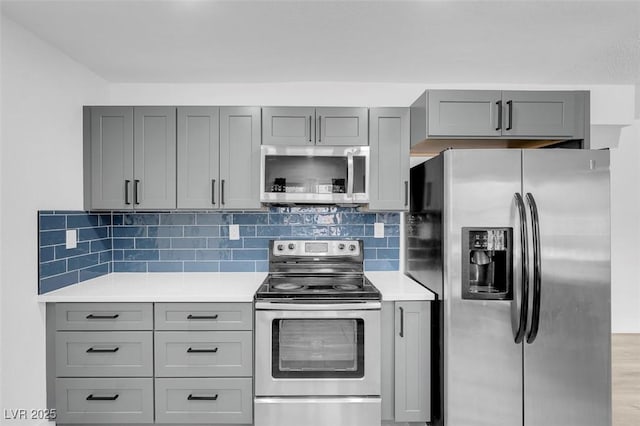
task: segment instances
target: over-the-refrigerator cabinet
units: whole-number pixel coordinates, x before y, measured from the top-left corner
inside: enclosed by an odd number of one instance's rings
[[[436,358],[434,392],[440,399],[433,404],[436,424],[450,426],[605,426],[611,425],[609,151],[549,149],[531,150],[448,150],[411,170],[411,205],[406,217],[406,272],[437,294],[439,354]]]

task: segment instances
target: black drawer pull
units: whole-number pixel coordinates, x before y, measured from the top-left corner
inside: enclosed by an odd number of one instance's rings
[[[217,353],[218,349],[217,347],[212,349],[194,349],[190,347],[187,349],[187,353]]]
[[[218,318],[218,314],[213,315],[209,316],[205,315],[201,316],[199,315],[195,315],[189,314],[187,317],[187,319],[192,320],[214,320]]]
[[[107,315],[98,315],[90,314],[86,316],[86,319],[117,319],[119,316],[119,314]]]
[[[216,394],[213,396],[195,396],[191,394],[190,393],[187,399],[187,400],[194,401],[216,401],[218,398],[218,394]]]
[[[85,352],[90,353],[114,353],[118,351],[119,349],[119,347],[109,348],[100,349],[100,348],[97,349],[93,347],[91,347]]]
[[[119,397],[119,393],[112,396],[95,396],[91,394],[85,398],[87,399],[85,400],[92,401],[114,401]]]

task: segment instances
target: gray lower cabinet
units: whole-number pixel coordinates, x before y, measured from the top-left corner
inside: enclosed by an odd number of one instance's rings
[[[153,307],[151,303],[56,303],[55,308],[55,329],[60,331],[99,330],[153,330]]]
[[[78,331],[76,332],[58,332],[56,339],[56,372],[59,377],[151,377],[153,373],[153,365],[151,361],[153,357],[152,331],[118,331],[108,332],[98,331],[94,332]]]
[[[262,145],[299,145],[362,146],[368,145],[368,108],[357,107],[266,107],[262,109]]]
[[[369,210],[397,211],[408,210],[409,192],[410,141],[409,108],[370,108],[369,114],[370,174],[370,193]]]
[[[179,107],[177,113],[177,207],[192,209],[254,209],[260,207],[259,195],[260,111],[258,107],[203,107]]]
[[[85,107],[84,112],[85,186],[91,190],[85,192],[85,209],[113,209],[122,210],[145,209],[167,209],[176,207],[176,107],[132,107],[106,106],[104,107]]]
[[[422,301],[398,301],[396,302],[384,302],[382,310],[382,402],[382,420],[394,422],[431,422],[431,311],[430,302]]]
[[[249,303],[155,303],[155,330],[252,330],[253,320],[253,306]]]
[[[154,415],[153,378],[57,378],[55,383],[57,418],[57,423],[68,424],[83,424],[106,423],[118,424],[139,423],[153,423]]]
[[[487,139],[504,138],[543,139],[547,138],[561,140],[586,138],[585,127],[585,117],[588,113],[588,93],[583,91],[511,91],[489,90],[428,90],[412,106],[412,145],[426,139],[453,139],[466,137],[477,139],[483,138]]]
[[[48,408],[57,408],[57,424],[104,424],[117,425],[142,423],[187,424],[252,424],[253,418],[253,303],[48,303],[47,308],[47,398]]]
[[[251,331],[169,331],[155,333],[155,377],[231,377],[252,376],[253,347]]]
[[[252,378],[155,378],[156,404],[155,402],[156,423],[173,423],[180,424],[201,423],[248,424],[252,423],[253,411],[253,399]]]

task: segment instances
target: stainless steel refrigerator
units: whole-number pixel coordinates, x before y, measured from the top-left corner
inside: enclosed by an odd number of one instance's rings
[[[455,150],[451,149],[411,169],[410,212],[406,214],[406,273],[437,294],[437,308],[433,319],[436,353],[433,375],[435,424],[454,426],[609,426],[611,422],[609,152],[605,151],[554,149]]]

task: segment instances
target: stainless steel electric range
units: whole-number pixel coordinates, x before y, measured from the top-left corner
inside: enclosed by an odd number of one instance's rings
[[[269,274],[255,295],[255,386],[254,417],[256,426],[291,426],[295,425],[320,426],[330,425],[369,426],[381,423],[380,385],[380,320],[381,294],[363,274],[363,241],[345,240],[278,240],[271,242],[269,253]]]

